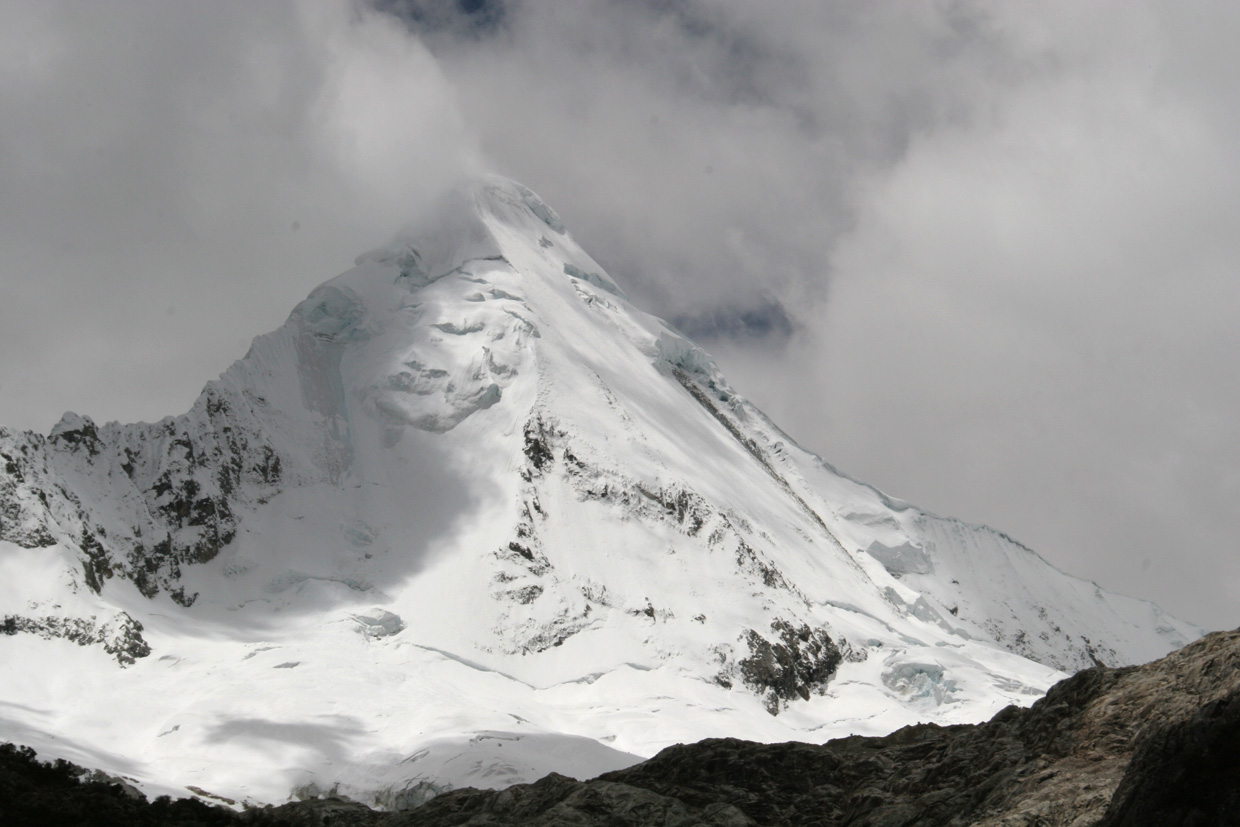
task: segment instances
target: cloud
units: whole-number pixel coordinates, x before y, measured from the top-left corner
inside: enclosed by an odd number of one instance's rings
[[[711,308],[695,313],[672,317],[671,321],[678,330],[695,341],[706,341],[729,340],[746,345],[752,345],[754,340],[772,340],[781,345],[794,333],[793,324],[785,308],[769,296],[761,296],[756,303],[746,307],[727,306]]]
[[[1213,625],[1231,624],[1240,567],[1225,515],[1237,494],[1240,440],[1235,423],[1237,330],[1240,111],[1226,83],[1240,68],[1227,34],[1237,31],[1237,10],[1207,1],[1170,11],[1157,4],[821,3],[583,1],[571,5],[527,0],[458,11],[452,22],[411,19],[458,92],[460,107],[491,163],[542,191],[581,239],[641,303],[675,319],[714,351],[738,385],[802,441],[853,473],[930,508],[997,525],[1036,547],[1061,567]]]
[[[757,304],[763,292],[822,295],[834,242],[850,226],[853,189],[865,175],[898,159],[916,131],[966,116],[987,97],[975,76],[1003,61],[1004,51],[989,42],[999,36],[966,14],[908,13],[893,5],[864,10],[845,4],[791,3],[775,15],[745,2],[671,3],[585,0],[572,4],[529,2],[512,4],[489,36],[457,36],[462,25],[425,25],[417,15],[409,21],[429,42],[458,91],[461,106],[492,163],[521,180],[534,181],[544,196],[573,216],[573,229],[636,294],[683,313],[707,307]]]
[[[634,299],[704,338],[735,384],[810,449],[897,496],[1008,531],[1066,569],[1212,625],[1233,625],[1240,562],[1227,518],[1238,494],[1237,372],[1240,247],[1240,100],[1233,94],[1240,7],[1218,2],[1026,4],[700,0],[413,0],[184,4],[122,0],[105,4],[0,3],[0,274],[0,422],[44,430],[68,407],[105,419],[153,418],[187,408],[201,384],[241,354],[251,336],[275,327],[301,296],[416,216],[458,176],[491,167],[537,189]]]
[[[842,467],[928,508],[999,526],[1036,548],[1064,569],[1123,592],[1155,598],[1166,608],[1209,625],[1233,625],[1240,566],[1226,516],[1240,491],[1240,430],[1229,413],[1237,405],[1237,371],[1240,244],[1231,230],[1240,217],[1237,123],[1229,96],[1210,94],[1210,85],[1237,68],[1224,46],[1137,8],[1125,15],[1045,25],[1042,36],[1055,45],[1048,71],[1011,87],[992,114],[944,124],[915,136],[898,162],[866,178],[853,203],[854,225],[838,239],[831,257],[831,302],[814,307],[820,322],[806,325],[782,362],[799,383],[772,380],[760,360],[737,360],[745,376],[733,380],[765,400],[775,418]]]
[[[203,383],[243,353],[251,336],[277,326],[298,298],[411,219],[459,176],[477,167],[476,149],[432,55],[390,18],[341,4],[117,2],[98,4],[5,3],[0,42],[0,186],[0,272],[5,273],[6,301],[0,304],[0,395],[6,423],[46,430],[64,409],[88,407],[100,418],[153,418],[186,408]]]

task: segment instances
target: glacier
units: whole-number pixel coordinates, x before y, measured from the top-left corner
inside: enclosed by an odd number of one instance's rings
[[[906,724],[980,722],[1009,704],[1028,705],[1065,674],[1091,665],[1147,662],[1200,636],[1201,630],[1144,603],[1065,574],[1001,532],[928,513],[849,478],[801,447],[730,386],[709,355],[663,321],[638,309],[534,192],[504,178],[487,178],[452,193],[429,226],[411,229],[318,288],[202,393],[189,412],[154,423],[103,424],[69,413],[45,435],[0,428],[0,669],[0,737],[129,779],[149,793],[260,803],[331,792],[383,807],[411,806],[453,786],[501,787],[557,772],[581,779],[635,763],[669,745],[723,735],[767,742],[884,734]]]

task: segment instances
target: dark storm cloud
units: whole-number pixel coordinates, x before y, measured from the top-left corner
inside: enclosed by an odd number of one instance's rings
[[[671,321],[678,330],[695,341],[705,343],[725,339],[744,344],[757,340],[765,340],[782,345],[794,334],[794,328],[791,319],[783,306],[768,296],[753,305],[745,307],[728,306],[711,308],[694,314],[686,314],[672,317]]]
[[[465,116],[479,129],[484,150],[501,169],[538,184],[546,196],[573,212],[575,232],[640,295],[686,313],[713,305],[748,304],[770,288],[821,290],[830,246],[849,223],[850,191],[856,176],[899,155],[914,130],[964,110],[968,88],[883,89],[884,66],[893,59],[869,20],[844,5],[803,4],[778,15],[754,15],[748,5],[591,1],[571,4],[515,3],[493,38],[443,38],[441,24],[428,39],[456,87]],[[970,28],[943,26],[925,61],[925,76],[944,73],[957,39],[978,37]],[[924,23],[888,12],[914,44],[913,32]],[[801,25],[813,31],[813,38],[793,37]]]
[[[463,12],[454,4],[432,4],[439,15],[407,14],[401,18],[431,46],[457,92],[459,103],[492,163],[520,180],[534,181],[541,192],[573,217],[574,231],[639,299],[679,315],[757,305],[771,292],[791,307],[820,302],[825,297],[833,248],[853,224],[857,191],[902,159],[915,137],[945,126],[988,118],[1002,96],[1050,70],[1054,58],[1040,45],[1015,35],[981,6],[788,2],[773,8],[748,2],[662,2],[658,0],[585,0],[570,4],[524,0]],[[503,20],[479,35],[477,20]],[[428,4],[381,4],[392,11]]]
[[[799,439],[848,472],[930,509],[992,524],[1034,547],[1062,568],[1213,626],[1239,623],[1240,554],[1229,519],[1240,492],[1240,324],[1240,99],[1234,93],[1240,6],[1219,2],[1026,3],[697,0],[380,0],[375,3],[0,3],[0,266],[7,298],[0,306],[0,422],[46,429],[65,407],[106,418],[153,418],[186,408],[200,385],[244,351],[248,337],[276,326],[301,296],[407,220],[458,175],[485,166],[527,183],[554,205],[574,234],[638,301],[701,335],[736,385]]]
[[[449,35],[453,37],[469,36],[484,37],[495,34],[507,20],[507,4],[501,0],[373,0],[371,6],[379,12],[390,15],[404,24],[414,33],[421,36]]]

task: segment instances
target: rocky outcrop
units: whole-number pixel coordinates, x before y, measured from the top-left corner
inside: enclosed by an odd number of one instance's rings
[[[811,628],[804,624],[797,626],[778,618],[770,626],[776,640],[771,641],[754,630],[748,630],[742,639],[749,649],[749,655],[739,661],[735,670],[747,688],[762,696],[769,712],[774,716],[796,699],[808,700],[812,694],[824,694],[829,681],[843,659],[842,651],[825,631]],[[718,680],[728,680],[722,674]]]
[[[1099,827],[1134,827],[1147,824],[1160,824],[1168,827],[1233,824],[1240,820],[1240,695],[1234,692],[1224,698],[1205,705],[1186,721],[1161,727],[1143,742],[1131,761]]]
[[[96,618],[63,617],[55,616],[31,617],[19,615],[6,615],[0,623],[0,633],[8,635],[23,633],[34,634],[45,639],[59,638],[71,641],[81,646],[99,645],[122,666],[133,665],[137,659],[147,657],[151,651],[142,634],[144,626],[124,611],[118,613],[109,621],[100,624]]]
[[[162,592],[188,607],[197,595],[186,593],[180,581],[182,567],[210,561],[235,537],[238,510],[277,493],[284,473],[280,456],[267,442],[251,403],[209,385],[189,413],[154,424],[96,425],[90,418],[67,413],[47,437],[0,428],[0,538],[28,548],[50,546],[59,542],[78,553],[85,587],[98,594],[113,576],[129,580],[148,598]]]

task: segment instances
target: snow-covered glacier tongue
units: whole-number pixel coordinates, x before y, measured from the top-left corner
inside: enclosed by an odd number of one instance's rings
[[[1002,533],[931,515],[849,479],[798,446],[730,387],[708,355],[661,321],[631,306],[618,284],[571,238],[557,214],[526,187],[492,178],[452,194],[433,224],[358,258],[356,267],[318,287],[180,416],[126,426],[68,413],[46,436],[0,429],[0,669],[0,737],[135,780],[151,792],[265,803],[332,791],[385,807],[411,806],[451,786],[503,787],[554,771],[582,778],[630,764],[670,744],[726,735],[771,742],[885,733],[910,722],[977,722],[1009,704],[1028,704],[1068,670],[1150,660],[1201,634],[1155,608],[1063,574]]]

